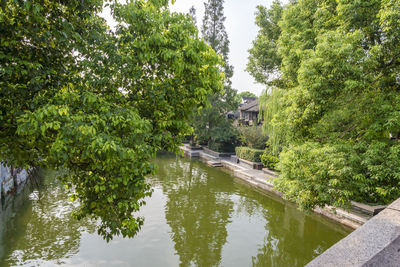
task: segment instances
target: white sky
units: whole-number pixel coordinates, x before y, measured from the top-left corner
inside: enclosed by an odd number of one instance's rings
[[[248,61],[248,50],[252,47],[252,42],[256,37],[259,28],[255,24],[255,16],[256,6],[259,5],[270,6],[273,0],[225,0],[224,9],[224,13],[226,17],[225,25],[230,43],[230,51],[229,58],[230,64],[234,66],[234,74],[232,78],[232,86],[239,91],[237,92],[249,91],[254,93],[259,96],[264,88],[264,86],[256,83],[251,75],[245,71],[246,65]],[[175,4],[170,6],[172,11],[188,13],[191,6],[196,7],[197,25],[201,30],[201,26],[204,12],[204,2],[207,0],[176,0]],[[104,10],[102,14],[111,26],[114,24],[111,17],[109,10]],[[288,2],[284,0],[283,3]]]
[[[256,6],[259,5],[270,6],[273,0],[225,0],[224,7],[224,13],[226,17],[225,25],[230,43],[230,51],[229,58],[230,64],[234,66],[234,74],[232,78],[232,86],[240,92],[245,91],[249,91],[255,93],[256,95],[260,95],[265,86],[256,83],[251,75],[245,71],[246,65],[248,61],[248,50],[252,47],[252,42],[256,37],[259,28],[255,24],[255,18]],[[200,30],[204,13],[204,2],[207,0],[176,0],[175,4],[171,6],[171,10],[181,12],[187,13],[192,5],[196,8],[197,24]]]

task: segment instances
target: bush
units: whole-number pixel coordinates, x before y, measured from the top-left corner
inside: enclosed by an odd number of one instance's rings
[[[397,141],[391,142],[373,141],[359,145],[357,153],[361,158],[361,162],[357,167],[362,168],[357,172],[360,173],[357,177],[360,181],[360,185],[358,191],[360,193],[355,200],[371,203],[387,204],[398,198],[400,195],[400,159],[400,145]],[[363,151],[363,154],[358,152]]]
[[[345,143],[329,144],[322,144],[314,142],[307,142],[301,145],[285,148],[280,155],[280,161],[277,166],[280,172],[280,176],[274,180],[275,189],[283,193],[285,198],[295,202],[303,209],[310,209],[316,206],[332,205],[339,207],[348,207],[351,200],[372,204],[387,204],[400,197],[400,144],[396,141],[372,141],[370,142],[361,142],[356,145],[350,145]]]
[[[333,205],[339,207],[348,206],[352,199],[354,190],[357,185],[353,179],[354,175],[354,169],[349,166],[353,155],[345,146],[323,144],[307,142],[299,146],[293,146],[288,149],[284,149],[280,156],[280,161],[278,165],[281,175],[274,180],[275,189],[283,193],[285,198],[295,202],[303,209],[308,210],[318,206]]]
[[[266,143],[268,140],[268,135],[263,131],[262,126],[250,126],[252,127],[245,126],[241,126],[243,127],[238,127],[238,128],[240,135],[241,142],[247,146],[252,148],[259,149],[263,149],[266,147]]]
[[[236,147],[235,150],[237,156],[242,159],[254,162],[261,162],[261,158],[260,157],[264,152],[264,150],[249,148],[251,147]]]
[[[268,169],[276,170],[276,167],[279,162],[279,158],[273,155],[268,153],[269,152],[265,152],[260,158],[261,158],[261,161],[265,167],[270,168]]]
[[[208,141],[208,147],[212,150],[219,152],[234,152],[235,148],[238,144],[238,136],[239,134],[236,128],[232,126],[230,121],[225,120],[217,126],[210,130],[210,138]]]
[[[235,145],[234,141],[230,142],[216,142],[212,140],[208,142],[208,148],[214,151],[219,152],[231,153],[235,151]]]

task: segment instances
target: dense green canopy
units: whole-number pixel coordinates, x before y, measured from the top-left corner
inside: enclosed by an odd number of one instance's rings
[[[223,91],[209,95],[209,100],[211,104],[207,109],[202,109],[194,116],[193,123],[194,133],[198,142],[208,144],[209,148],[220,151],[233,151],[237,136],[236,130],[232,127],[232,121],[227,118],[227,113],[236,110],[238,106],[236,95],[236,91],[231,87],[231,80],[233,73],[233,66],[230,65],[228,57],[229,51],[229,40],[225,29],[224,0],[208,0],[205,4],[205,10],[201,32],[204,39],[213,49],[215,52],[221,56],[224,63],[221,69],[225,76],[225,82]]]
[[[108,240],[118,234],[131,237],[136,234],[143,222],[143,218],[137,218],[133,215],[144,203],[143,198],[152,192],[143,177],[155,170],[150,161],[157,151],[163,149],[175,151],[185,134],[190,133],[189,116],[195,108],[207,105],[207,95],[221,91],[223,84],[223,76],[220,72],[222,62],[213,50],[198,38],[197,30],[189,16],[170,12],[167,0],[142,0],[130,1],[126,4],[110,3],[112,12],[118,23],[115,33],[109,30],[104,20],[98,15],[104,4],[101,0],[81,1],[38,1],[32,0],[22,1],[3,1],[0,10],[0,161],[9,165],[25,167],[36,166],[60,170],[62,181],[74,191],[71,198],[80,202],[76,212],[78,219],[88,215],[95,219],[101,219],[99,233]]]
[[[243,98],[257,98],[257,97],[254,93],[247,91],[245,91],[240,93],[236,96],[240,99],[239,103]]]
[[[267,128],[276,151],[283,150],[280,156],[280,178],[276,180],[276,188],[284,192],[285,196],[306,208],[328,204],[342,206],[348,204],[351,199],[372,203],[387,203],[400,196],[400,50],[400,0],[365,0],[361,1],[339,0],[298,0],[283,6],[276,1],[269,10],[259,6],[257,22],[261,29],[252,49],[248,68],[258,81],[269,85],[262,101]],[[278,75],[270,80],[272,74]]]

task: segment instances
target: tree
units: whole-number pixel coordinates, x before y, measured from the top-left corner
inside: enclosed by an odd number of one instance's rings
[[[195,26],[197,27],[197,21],[196,10],[194,6],[192,6],[189,10],[189,14],[192,19]]]
[[[236,132],[232,127],[232,123],[226,116],[227,112],[237,109],[238,103],[236,97],[236,90],[231,88],[231,78],[233,74],[233,68],[229,63],[228,59],[229,49],[229,40],[224,25],[225,17],[223,11],[223,0],[209,0],[205,5],[205,13],[203,18],[202,33],[203,38],[214,50],[217,54],[221,55],[224,62],[222,70],[225,75],[225,85],[222,93],[210,94],[209,98],[211,105],[209,108],[201,110],[198,115],[194,117],[193,122],[194,131],[197,138],[200,142],[207,143],[211,149],[220,150],[233,150],[233,144],[236,140]]]
[[[262,101],[265,112],[265,122],[268,126],[271,139],[279,140],[273,143],[283,148],[278,167],[282,173],[275,183],[277,189],[282,191],[287,198],[296,202],[303,208],[312,208],[316,205],[324,205],[347,206],[352,199],[369,203],[388,203],[400,196],[398,173],[400,169],[400,148],[398,138],[400,127],[399,83],[400,61],[398,56],[399,46],[399,33],[400,2],[395,0],[337,1],[300,0],[292,2],[285,6],[278,24],[280,31],[278,40],[264,33],[265,41],[277,44],[277,52],[281,59],[279,66],[280,82],[271,86]]]
[[[242,101],[243,98],[257,98],[257,96],[253,93],[248,91],[244,91],[244,92],[239,93],[237,96],[240,101]]]
[[[203,23],[201,31],[204,39],[214,50],[217,54],[221,55],[225,64],[224,67],[224,73],[226,77],[226,84],[231,84],[230,80],[233,75],[233,66],[229,65],[229,43],[228,36],[226,32],[224,23],[226,19],[224,15],[224,0],[208,0],[208,2],[204,3],[205,11],[203,19]]]
[[[278,105],[274,100],[277,99],[276,95],[280,94],[280,88],[282,84],[280,69],[282,61],[282,57],[279,53],[278,48],[278,41],[281,35],[281,30],[279,23],[282,17],[283,7],[280,1],[274,0],[269,9],[263,6],[257,6],[257,9],[255,22],[259,29],[256,39],[253,42],[253,46],[249,51],[249,56],[246,70],[252,75],[257,82],[267,86],[266,90],[262,93],[259,102],[261,114],[267,122],[272,120],[272,116],[279,110]],[[281,134],[273,134],[276,130],[274,125],[267,123],[263,123],[263,131],[270,134],[269,143],[270,150],[266,152],[267,157],[276,157],[280,150],[280,146],[283,138]],[[273,155],[268,155],[272,152]]]
[[[263,6],[257,6],[256,19],[255,23],[260,28],[257,36],[253,43],[253,47],[249,51],[249,61],[247,65],[247,70],[255,79],[258,83],[267,84],[271,82],[271,80],[279,76],[279,69],[282,59],[278,52],[278,39],[281,33],[280,28],[278,24],[281,19],[283,8],[279,0],[275,0],[269,9]]]
[[[144,220],[133,215],[144,203],[143,198],[151,194],[150,186],[146,184],[144,177],[155,170],[150,160],[159,149],[176,151],[184,135],[190,132],[189,117],[194,108],[207,105],[207,95],[221,91],[223,77],[219,70],[222,63],[213,50],[197,37],[197,31],[190,18],[182,14],[170,13],[167,7],[168,1],[150,1],[140,0],[124,4],[115,3],[111,5],[114,17],[119,23],[115,33],[108,31],[105,21],[97,15],[103,6],[103,1],[90,1],[45,2],[27,1],[22,2],[10,1],[0,9],[1,30],[0,59],[1,63],[0,116],[0,138],[4,141],[0,145],[0,161],[12,166],[26,167],[35,165],[60,171],[61,181],[74,192],[71,198],[81,203],[75,212],[78,219],[88,216],[101,220],[98,232],[108,240],[117,235],[132,237],[138,232]]]

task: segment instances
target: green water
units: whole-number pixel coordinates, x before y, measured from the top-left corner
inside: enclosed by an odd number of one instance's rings
[[[60,264],[67,266],[302,266],[320,254],[336,242],[350,233],[349,229],[316,215],[306,215],[278,198],[261,193],[243,183],[226,172],[208,167],[203,163],[169,155],[162,155],[157,160],[159,170],[157,176],[149,178],[149,182],[153,185],[154,193],[140,213],[145,217],[145,224],[140,233],[133,239],[116,238],[108,244],[95,233],[95,223],[88,221],[76,221],[71,215],[74,205],[67,201],[68,195],[51,175],[47,175],[41,186],[27,189],[13,201],[3,206],[0,215],[0,266],[52,266]]]

